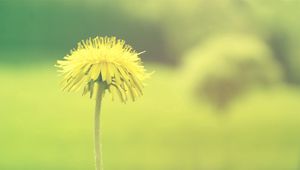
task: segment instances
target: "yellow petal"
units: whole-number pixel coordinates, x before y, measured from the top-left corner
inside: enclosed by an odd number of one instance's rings
[[[100,65],[98,64],[94,65],[93,65],[90,70],[91,79],[96,80],[98,79],[100,72]]]

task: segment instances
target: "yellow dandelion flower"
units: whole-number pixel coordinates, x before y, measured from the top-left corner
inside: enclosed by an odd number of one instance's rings
[[[143,94],[143,81],[149,74],[145,73],[145,70],[139,57],[139,53],[133,50],[131,46],[127,45],[124,40],[118,40],[114,37],[98,37],[79,42],[77,48],[71,51],[72,52],[61,60],[57,61],[57,66],[63,77],[62,85],[64,90],[69,91],[77,91],[83,88],[83,95],[89,93],[92,98],[95,90],[97,95],[96,99],[95,116],[95,156],[96,170],[101,170],[102,164],[100,137],[100,117],[101,103],[104,92],[108,90],[111,94],[113,99],[117,94],[122,102],[126,102],[130,97],[133,101]]]
[[[64,77],[62,84],[64,90],[69,91],[77,91],[83,87],[83,95],[89,93],[92,98],[96,86],[102,86],[101,88],[105,90],[106,88],[111,94],[114,100],[114,96],[118,96],[124,104],[130,97],[134,101],[138,97],[142,95],[143,84],[143,80],[149,75],[145,73],[145,70],[139,57],[139,53],[133,50],[131,46],[125,44],[125,41],[116,39],[116,37],[98,37],[79,42],[77,49],[72,50],[71,53],[62,60],[57,61],[57,65]]]

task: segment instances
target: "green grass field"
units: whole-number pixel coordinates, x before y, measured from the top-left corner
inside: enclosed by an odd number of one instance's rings
[[[125,105],[117,101],[111,102],[108,95],[104,100],[102,114],[104,169],[109,170],[249,170],[295,170],[300,168],[300,92],[298,88],[287,87],[283,85],[269,90],[254,90],[233,103],[230,109],[224,113],[217,113],[203,102],[190,100],[187,93],[181,86],[185,84],[178,79],[177,71],[163,66],[152,65],[147,67],[156,72],[148,81],[144,96],[135,103],[130,102]],[[0,170],[90,170],[94,169],[93,144],[93,117],[94,101],[79,94],[61,92],[59,85],[60,79],[52,63],[33,65],[31,66],[0,66],[1,87],[0,92],[0,114]]]

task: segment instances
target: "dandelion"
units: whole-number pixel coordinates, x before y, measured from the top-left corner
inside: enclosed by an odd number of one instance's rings
[[[125,40],[120,40],[115,37],[98,37],[79,42],[77,48],[72,50],[70,54],[64,57],[64,60],[58,60],[56,66],[62,74],[63,78],[62,85],[64,91],[78,91],[83,88],[83,95],[89,94],[90,98],[96,95],[95,120],[95,149],[96,169],[100,170],[102,166],[101,159],[102,161],[100,138],[100,118],[101,102],[106,90],[110,93],[113,101],[117,95],[121,102],[125,103],[130,99],[134,102],[138,97],[143,95],[143,80],[149,76],[146,72],[139,57],[140,53],[135,52],[130,45],[125,44]]]

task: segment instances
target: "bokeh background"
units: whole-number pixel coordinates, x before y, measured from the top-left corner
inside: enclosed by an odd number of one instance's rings
[[[54,64],[71,50],[80,40],[96,36],[115,36],[124,39],[138,51],[146,51],[141,57],[149,72],[156,71],[148,81],[144,96],[134,103],[123,104],[111,101],[109,97],[104,99],[102,118],[104,168],[108,170],[273,170],[293,170],[300,169],[300,65],[300,0],[294,0],[114,0],[0,0],[0,170],[90,170],[94,169],[93,144],[93,115],[94,101],[79,94],[64,93],[60,89],[58,76]]]

